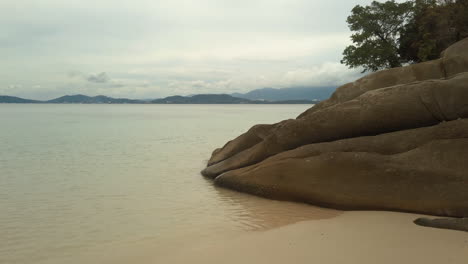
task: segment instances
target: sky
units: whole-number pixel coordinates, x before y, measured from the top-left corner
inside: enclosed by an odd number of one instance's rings
[[[34,99],[49,99],[68,94],[102,95],[141,99],[158,98],[173,95],[187,95],[203,93],[223,93],[244,92],[263,87],[283,88],[298,86],[319,86],[340,85],[360,77],[360,69],[351,70],[340,64],[343,49],[351,43],[346,18],[355,4],[368,5],[372,0],[142,0],[0,0],[0,95],[11,95]]]

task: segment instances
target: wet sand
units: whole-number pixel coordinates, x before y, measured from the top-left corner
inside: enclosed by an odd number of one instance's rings
[[[199,263],[191,261],[193,257],[197,258],[206,255],[213,249],[222,250],[217,248],[221,245],[240,239],[250,239],[250,236],[254,236],[305,221],[312,221],[332,219],[342,214],[342,211],[317,207],[300,203],[270,200],[216,187],[219,196],[237,205],[243,205],[238,208],[237,215],[243,216],[232,219],[244,228],[240,229],[226,228],[231,225],[227,222],[225,228],[208,228],[202,224],[203,218],[193,218],[187,221],[188,226],[192,224],[198,226],[200,230],[195,233],[187,232],[185,226],[179,226],[171,230],[172,237],[149,237],[145,239],[120,243],[113,243],[102,245],[74,255],[72,259],[62,259],[52,264],[69,263],[73,264],[84,263],[119,264],[137,263],[142,264],[165,263]],[[211,259],[209,263],[215,263],[215,259]],[[209,213],[208,217],[217,217]],[[204,252],[199,256],[200,250]],[[201,264],[204,260],[199,259]]]
[[[198,244],[181,250],[170,256],[155,258],[153,263],[255,263],[259,264],[264,263],[312,263],[323,264],[334,263],[361,264],[410,263],[439,264],[446,263],[463,264],[468,262],[468,232],[455,231],[427,228],[415,225],[412,221],[421,215],[387,212],[346,212],[336,217],[329,219],[305,221],[265,231],[253,232],[233,237],[229,240]]]

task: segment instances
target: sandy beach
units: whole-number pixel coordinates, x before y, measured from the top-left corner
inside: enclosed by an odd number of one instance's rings
[[[71,1],[49,0],[0,1],[0,103],[0,264],[468,264],[468,0],[299,0],[287,1],[87,0]]]
[[[421,215],[388,212],[346,212],[332,219],[305,221],[290,225],[265,231],[248,233],[222,242],[203,243],[184,249],[173,255],[162,259],[158,258],[154,263],[292,263],[313,263],[328,264],[345,263],[349,264],[378,263],[384,264],[407,263],[419,263],[430,264],[451,263],[458,264],[467,263],[468,255],[468,233],[464,232],[426,228],[415,225],[412,221]]]

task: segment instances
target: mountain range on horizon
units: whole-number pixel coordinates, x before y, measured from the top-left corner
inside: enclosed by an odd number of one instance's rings
[[[12,96],[0,95],[0,103],[38,103],[61,104],[311,104],[328,98],[337,87],[296,87],[292,88],[284,88],[280,89],[268,88],[257,89],[246,93],[220,94],[199,94],[188,96],[171,96],[158,99],[144,100],[121,98],[114,98],[102,95],[94,96],[89,96],[80,94],[72,95],[67,95],[49,100],[33,100]]]
[[[287,100],[303,100],[320,101],[328,99],[335,90],[336,90],[337,86],[323,86],[317,87],[301,86],[296,87],[286,88],[265,88],[257,89],[250,91],[246,93],[232,93],[231,96],[252,100],[276,101]]]

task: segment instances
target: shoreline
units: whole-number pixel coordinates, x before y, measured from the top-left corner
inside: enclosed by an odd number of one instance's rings
[[[167,263],[271,263],[311,263],[330,264],[334,263],[363,264],[421,263],[430,264],[450,263],[459,264],[465,263],[468,258],[468,233],[464,232],[421,227],[413,223],[413,220],[424,215],[393,212],[377,211],[350,211],[329,219],[305,221],[265,231],[252,232],[235,237],[222,243],[214,243],[198,244],[186,249],[164,259],[155,259],[156,262]]]

